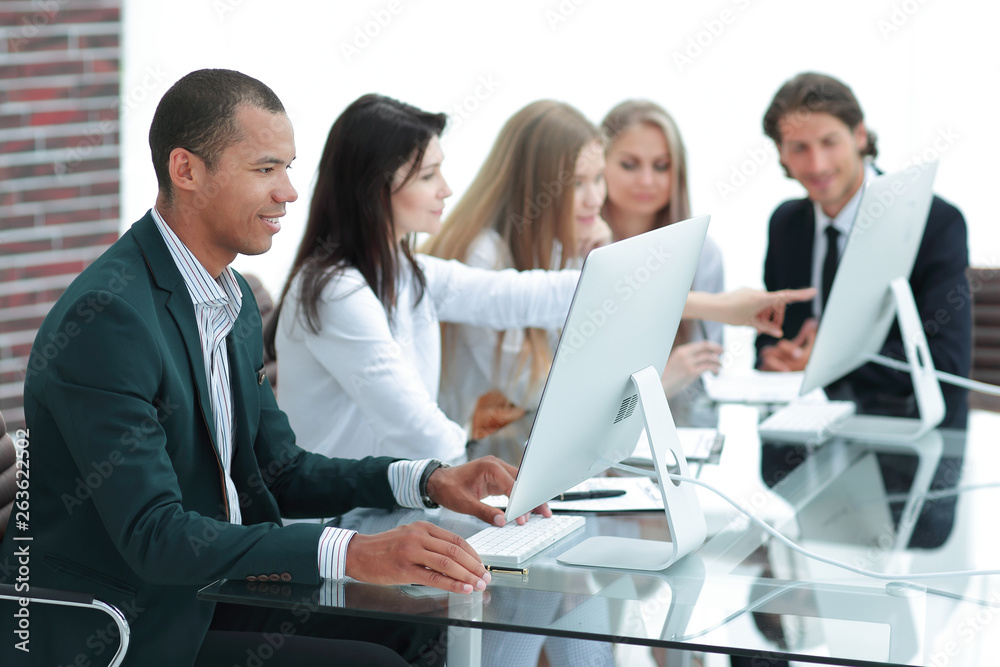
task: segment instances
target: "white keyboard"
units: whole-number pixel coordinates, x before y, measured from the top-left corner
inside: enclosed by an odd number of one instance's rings
[[[510,521],[503,527],[488,527],[466,540],[475,549],[484,564],[488,565],[507,566],[519,565],[552,544],[582,528],[585,523],[585,517],[573,515],[556,515],[549,518],[533,515],[525,524],[519,525],[514,521]]]
[[[767,440],[808,444],[820,444],[834,435],[838,425],[855,413],[855,404],[850,401],[831,401],[823,403],[814,403],[808,402],[792,403],[778,410],[758,424],[758,434],[762,440]]]

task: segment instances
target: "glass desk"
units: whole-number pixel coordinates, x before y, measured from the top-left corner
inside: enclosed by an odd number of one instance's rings
[[[853,566],[893,575],[882,581],[809,559],[780,543],[704,488],[697,491],[709,524],[709,537],[700,549],[665,571],[650,573],[559,565],[554,557],[587,536],[602,534],[665,539],[667,522],[661,513],[589,515],[585,530],[554,545],[527,564],[527,575],[496,574],[486,592],[464,596],[408,587],[385,587],[352,582],[327,582],[319,586],[222,581],[205,588],[199,594],[203,599],[419,622],[448,626],[449,664],[494,664],[494,656],[482,653],[481,630],[588,639],[690,651],[845,665],[884,664],[950,666],[989,664],[1000,649],[1000,576],[978,576],[909,581],[908,574],[998,567],[993,529],[1000,500],[1000,475],[996,447],[1000,415],[973,412],[968,432],[935,431],[909,448],[893,448],[835,441],[814,449],[761,444],[756,435],[757,411],[745,406],[728,406],[719,412],[719,428],[728,435],[720,463],[695,470],[703,480],[717,485],[747,508],[805,548]],[[340,525],[374,533],[418,519],[430,520],[467,537],[485,524],[444,510],[355,511],[345,516]]]

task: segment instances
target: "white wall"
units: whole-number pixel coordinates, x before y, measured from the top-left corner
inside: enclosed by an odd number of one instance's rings
[[[490,3],[449,0],[357,0],[351,3],[314,0],[175,0],[159,3],[125,0],[123,230],[153,204],[156,187],[145,138],[157,100],[173,82],[191,70],[206,67],[236,68],[267,82],[284,102],[295,127],[298,156],[291,176],[299,193],[269,254],[236,260],[237,269],[258,273],[273,293],[280,289],[303,226],[318,159],[331,123],[345,106],[364,92],[381,92],[430,110],[452,112],[454,121],[444,137],[445,173],[458,197],[474,175],[503,122],[519,108],[538,98],[556,98],[577,106],[595,122],[620,99],[645,96],[662,104],[676,117],[689,150],[694,212],[713,214],[711,232],[725,255],[728,286],[760,285],[768,215],[780,200],[801,194],[799,185],[784,178],[759,121],[775,89],[795,72],[811,69],[837,75],[853,87],[865,110],[869,127],[880,133],[880,167],[890,171],[927,152],[941,154],[936,191],[962,208],[970,225],[970,257],[975,265],[1000,266],[1000,229],[990,212],[1000,141],[996,128],[1000,51],[995,33],[1000,6],[971,0],[843,0],[837,3],[796,0],[718,0],[708,3],[626,0],[512,0]],[[722,184],[736,185],[735,192],[723,192]]]

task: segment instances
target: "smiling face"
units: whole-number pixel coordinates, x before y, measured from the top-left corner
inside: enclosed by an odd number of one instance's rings
[[[246,106],[236,112],[235,119],[240,129],[240,138],[226,148],[214,169],[210,171],[199,157],[181,148],[172,150],[171,159],[175,186],[191,195],[184,214],[186,222],[178,232],[182,239],[212,276],[217,276],[239,254],[255,255],[266,252],[271,246],[273,235],[281,229],[279,220],[285,213],[285,204],[297,200],[297,193],[290,183],[287,170],[296,156],[292,128],[286,115]]]
[[[441,166],[444,156],[437,136],[433,136],[429,142],[417,171],[406,181],[412,167],[412,162],[403,165],[396,171],[392,186],[391,204],[397,243],[406,233],[424,232],[433,234],[440,230],[445,199],[453,194],[441,173]]]
[[[619,133],[607,153],[608,166],[606,172],[608,201],[611,207],[617,212],[633,216],[647,216],[651,219],[671,201],[671,157],[666,137],[660,129],[648,123],[638,123],[628,127]]]
[[[868,143],[868,136],[862,121],[853,130],[833,115],[822,112],[788,114],[778,122],[781,140],[778,147],[780,159],[791,177],[799,181],[806,189],[811,200],[820,204],[824,212],[831,217],[835,217],[862,185],[864,178],[864,165],[862,153]]]
[[[584,146],[577,159],[574,174],[574,204],[573,215],[578,237],[597,221],[606,193],[606,187],[604,179],[605,161],[603,148],[600,142],[596,140]]]

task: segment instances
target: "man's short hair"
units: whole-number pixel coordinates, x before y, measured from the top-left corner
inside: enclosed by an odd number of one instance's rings
[[[238,110],[245,105],[275,113],[285,113],[284,107],[274,92],[259,80],[236,71],[221,69],[204,69],[189,73],[176,82],[165,94],[157,106],[149,132],[149,141],[153,164],[160,191],[169,203],[172,198],[172,186],[169,171],[169,157],[172,150],[181,147],[202,158],[210,172],[215,169],[223,152],[233,143],[241,138],[241,131],[235,117]]]
[[[815,113],[827,113],[839,119],[853,131],[864,118],[861,108],[851,89],[845,84],[834,77],[813,72],[806,72],[797,75],[782,85],[772,100],[763,118],[763,131],[779,146],[782,140],[779,124],[788,115]],[[868,143],[861,154],[873,157],[877,157],[876,134],[868,129]]]

